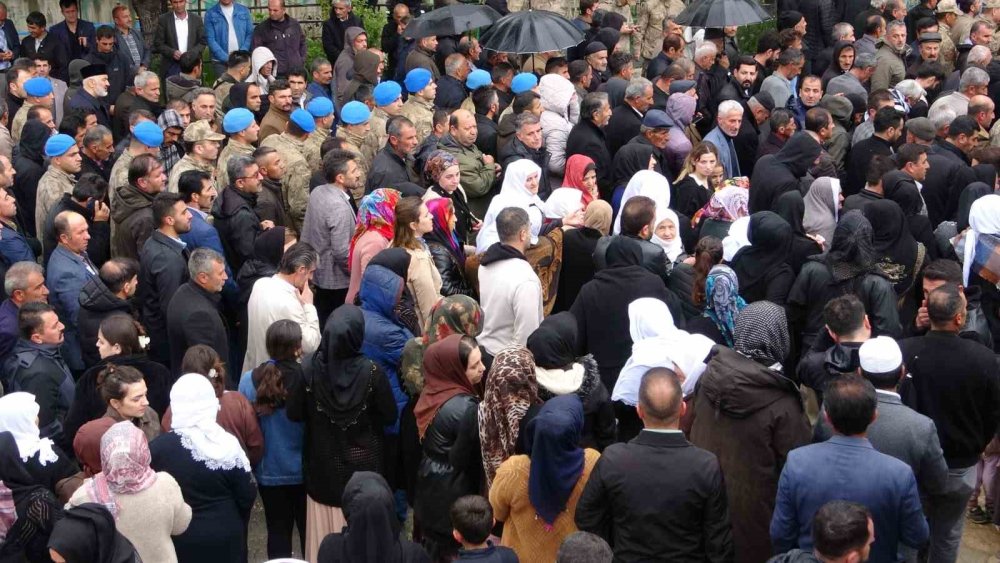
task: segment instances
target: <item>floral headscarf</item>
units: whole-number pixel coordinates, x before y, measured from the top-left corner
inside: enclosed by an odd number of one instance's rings
[[[402,195],[399,191],[387,188],[380,188],[367,195],[363,198],[359,207],[355,232],[350,243],[348,262],[349,267],[353,260],[353,255],[357,240],[368,231],[375,230],[388,241],[392,241],[395,218],[395,207]]]
[[[444,150],[435,150],[428,158],[424,167],[424,173],[426,178],[431,182],[436,183],[444,171],[451,167],[459,164],[455,156]]]
[[[454,334],[476,337],[483,329],[483,313],[478,303],[473,298],[463,295],[452,295],[440,300],[431,310],[431,314],[422,336],[410,339],[405,346],[402,354],[401,369],[405,387],[410,394],[415,396],[421,393],[424,385],[424,380],[422,367],[425,350],[432,344]]]
[[[515,452],[521,421],[530,407],[541,402],[538,393],[538,385],[535,373],[536,368],[532,354],[524,347],[517,346],[504,349],[495,358],[486,381],[484,400],[480,403],[478,415],[483,464],[487,481],[487,489],[491,486],[499,466]]]
[[[454,208],[451,200],[447,198],[436,198],[426,202],[426,206],[432,217],[433,225],[433,231],[424,236],[425,242],[434,242],[446,246],[460,265],[464,268],[465,260],[465,253],[454,230],[450,226],[455,214]]]
[[[737,274],[728,266],[720,264],[712,267],[706,279],[705,293],[706,297],[706,305],[703,314],[714,322],[722,334],[728,346],[733,347],[733,335],[735,328],[736,318],[747,305],[743,298],[738,293],[739,288]]]
[[[152,486],[156,480],[156,473],[150,468],[151,454],[144,433],[130,422],[124,421],[115,424],[108,429],[101,439],[101,450],[102,471],[90,479],[88,492],[93,500],[105,506],[117,520],[119,513],[119,507],[115,498],[115,494],[135,494]]]
[[[692,221],[692,226],[696,226],[701,220],[708,219],[731,222],[743,217],[749,216],[749,189],[738,186],[727,186],[715,192],[705,206],[694,214]]]

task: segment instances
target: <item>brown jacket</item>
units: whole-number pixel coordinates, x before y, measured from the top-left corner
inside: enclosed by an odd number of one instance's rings
[[[272,106],[261,121],[259,136],[259,143],[261,143],[269,136],[283,133],[290,119],[290,112],[284,112]]]

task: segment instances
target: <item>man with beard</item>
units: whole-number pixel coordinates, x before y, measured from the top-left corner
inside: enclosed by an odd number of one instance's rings
[[[287,221],[283,203],[283,190],[282,181],[285,171],[285,166],[281,155],[274,147],[266,146],[255,150],[252,155],[259,168],[262,178],[262,188],[258,194],[254,209],[261,220],[270,220],[276,226],[287,226]]]
[[[707,142],[711,142],[717,149],[719,156],[719,160],[723,167],[725,178],[732,178],[742,176],[737,152],[733,140],[739,134],[744,114],[744,108],[735,100],[726,100],[719,104],[717,112],[717,126],[710,131],[703,139]]]
[[[78,90],[69,103],[69,108],[83,111],[84,113],[96,115],[99,124],[111,128],[112,122],[108,107],[102,100],[108,95],[109,84],[107,67],[102,64],[90,64],[82,69],[81,73],[83,78],[82,88]]]
[[[109,84],[106,103],[111,105],[131,82],[135,74],[128,56],[125,52],[115,49],[115,29],[110,26],[101,26],[97,31],[94,49],[84,58],[92,64],[98,64],[106,66]]]
[[[598,87],[607,80],[606,73],[608,66],[608,51],[606,46],[602,42],[595,41],[588,44],[584,49],[585,59],[591,68],[591,79],[588,88],[589,93],[597,91]]]
[[[876,53],[877,63],[874,74],[871,79],[871,90],[886,89],[894,87],[897,83],[904,79],[906,70],[905,60],[908,53],[905,24],[899,20],[888,23],[887,31],[882,44]]]
[[[261,142],[272,135],[281,134],[288,123],[290,114],[293,108],[291,87],[286,79],[278,79],[270,85],[268,96],[270,104],[269,110],[260,123],[261,128],[259,137]]]
[[[940,54],[940,49],[942,41],[942,37],[940,33],[936,32],[924,32],[917,39],[918,46],[916,59],[911,56],[912,63],[908,67],[906,73],[907,77],[915,77],[917,73],[917,69],[924,63],[933,63],[938,61]]]

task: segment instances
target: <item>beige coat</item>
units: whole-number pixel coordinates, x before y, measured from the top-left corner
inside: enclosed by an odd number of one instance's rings
[[[406,249],[412,259],[408,270],[407,281],[407,286],[414,299],[421,326],[426,326],[433,308],[442,297],[440,293],[442,282],[440,275],[427,249],[423,248],[418,250]]]
[[[189,153],[183,157],[175,164],[170,173],[168,178],[167,191],[174,193],[178,193],[178,185],[181,174],[187,171],[194,170],[199,170],[207,173],[214,178],[215,166],[211,163],[203,163],[199,160]]]
[[[432,102],[428,102],[421,99],[415,95],[411,95],[407,101],[403,104],[401,114],[413,122],[416,129],[418,145],[433,131],[433,120],[434,106]]]
[[[638,7],[638,18],[632,44],[632,53],[636,58],[641,57],[646,60],[654,59],[662,50],[663,30],[663,23],[667,16],[677,16],[686,6],[679,0],[642,0]]]

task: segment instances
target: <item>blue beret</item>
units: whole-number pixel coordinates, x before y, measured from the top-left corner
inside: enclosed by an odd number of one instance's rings
[[[75,139],[65,134],[58,134],[49,138],[44,145],[45,156],[50,157],[55,157],[64,155],[70,148],[76,144]]]
[[[333,102],[329,98],[323,97],[315,97],[307,104],[306,109],[314,118],[324,118],[330,116],[334,110]]]
[[[143,121],[135,126],[132,133],[134,138],[148,147],[160,147],[163,143],[163,131],[156,123],[148,121]]]
[[[238,133],[244,131],[254,123],[254,116],[247,108],[234,108],[226,113],[223,120],[223,129],[225,133],[230,134]]]
[[[51,81],[47,78],[41,77],[37,77],[29,79],[25,82],[23,87],[27,96],[38,97],[47,96],[53,92]]]
[[[418,92],[425,88],[432,80],[432,75],[429,70],[422,68],[414,68],[406,74],[404,83],[409,93],[413,93]]]
[[[354,125],[365,123],[370,120],[370,110],[363,102],[353,101],[346,104],[341,111],[341,119],[345,124]]]
[[[305,132],[310,133],[315,130],[315,121],[312,115],[306,110],[300,108],[293,111],[290,116],[290,121],[295,124]]]
[[[486,86],[492,84],[492,78],[490,73],[485,70],[478,69],[471,72],[468,76],[466,82],[466,87],[470,90],[475,90],[480,87]]]
[[[377,85],[373,90],[373,94],[376,105],[380,107],[388,105],[400,98],[402,92],[402,88],[396,81],[384,81]]]
[[[538,83],[538,79],[536,75],[532,73],[522,72],[513,77],[511,84],[511,91],[515,94],[520,94],[534,88]]]

